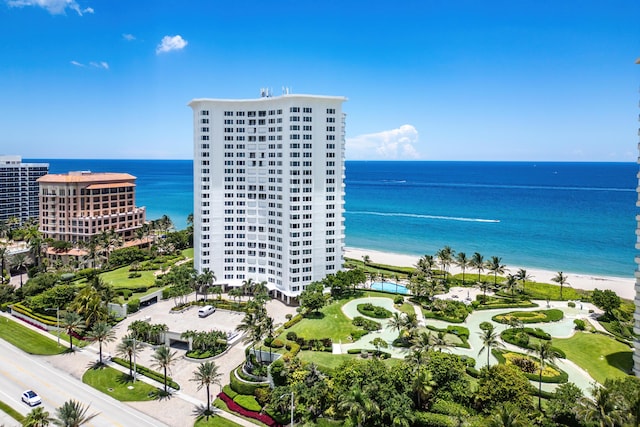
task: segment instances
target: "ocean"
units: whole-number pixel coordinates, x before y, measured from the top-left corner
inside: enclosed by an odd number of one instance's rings
[[[637,185],[638,166],[634,163],[487,162],[444,162],[346,161],[346,246],[419,256],[433,253],[447,245],[470,256],[477,251],[486,257],[499,256],[505,264],[556,271],[609,276],[632,277],[634,273]],[[96,172],[127,172],[137,177],[137,205],[146,207],[149,220],[167,214],[178,228],[185,228],[187,215],[193,211],[193,176],[191,160],[96,160],[29,159],[50,163],[50,173],[63,173],[72,170],[90,170]]]

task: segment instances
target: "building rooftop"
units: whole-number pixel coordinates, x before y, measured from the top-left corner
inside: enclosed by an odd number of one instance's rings
[[[134,181],[136,177],[127,173],[106,173],[108,172],[93,173],[89,171],[82,171],[78,172],[70,172],[66,174],[47,174],[37,179],[37,182],[42,183],[99,183],[119,181],[122,182],[127,182]]]

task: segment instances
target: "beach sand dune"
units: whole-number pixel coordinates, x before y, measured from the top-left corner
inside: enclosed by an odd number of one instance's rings
[[[602,290],[609,289],[614,291],[622,298],[630,300],[634,300],[636,295],[635,290],[635,280],[631,277],[627,278],[607,276],[599,276],[563,271],[568,277],[569,286],[577,289],[590,290],[598,289]],[[362,260],[363,256],[368,255],[372,262],[397,266],[414,267],[420,258],[417,256],[398,254],[366,249],[354,248],[345,248],[345,257]],[[514,274],[521,268],[525,268],[528,274],[532,276],[532,280],[537,282],[554,284],[551,279],[557,275],[557,271],[551,271],[521,266],[507,266],[508,272]],[[450,272],[454,275],[462,271],[456,266],[452,264]],[[472,274],[474,270],[468,269],[467,273]]]

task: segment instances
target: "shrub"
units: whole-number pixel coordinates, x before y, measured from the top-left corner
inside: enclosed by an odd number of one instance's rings
[[[571,301],[568,302],[568,307],[573,308],[575,308],[576,305],[575,302]]]
[[[490,322],[486,321],[484,321],[480,323],[479,328],[484,331],[494,329],[494,325]]]
[[[232,399],[236,397],[238,395],[228,384],[223,387],[222,391],[228,396]]]
[[[575,319],[574,321],[575,329],[578,330],[585,330],[586,328],[586,322],[580,319]]]
[[[137,312],[140,308],[140,300],[136,298],[132,300],[127,303],[127,312],[129,313],[133,313]]]
[[[270,388],[258,388],[255,392],[255,398],[257,402],[261,407],[265,405],[269,402],[270,398],[271,392]]]
[[[532,360],[528,358],[522,357],[515,357],[511,359],[512,364],[516,366],[523,372],[531,374],[537,372],[537,364]]]
[[[254,395],[256,389],[266,387],[269,385],[258,383],[254,383],[246,382],[242,381],[236,377],[236,371],[241,370],[241,368],[237,368],[230,372],[230,386],[233,390],[239,394],[248,395]]]
[[[291,327],[301,321],[303,317],[301,314],[298,314],[295,316],[290,320],[284,323],[283,327],[286,329],[290,328]]]
[[[394,299],[394,304],[399,305],[403,304],[404,302],[404,297],[400,296],[396,296]]]
[[[468,410],[461,404],[446,400],[440,399],[436,399],[430,408],[432,412],[440,414],[448,415],[453,416],[461,416],[465,417],[469,415]]]
[[[458,427],[458,422],[456,418],[447,415],[434,413],[430,412],[415,412],[414,415],[415,416],[414,421],[412,425],[416,427]]]
[[[287,320],[291,320],[292,319],[292,315],[291,313],[287,313],[285,316],[285,317]]]
[[[391,312],[382,307],[374,305],[370,303],[366,303],[362,304],[358,304],[357,307],[358,312],[369,317],[378,318],[382,319],[391,317]]]
[[[261,409],[261,405],[259,404],[254,396],[242,395],[237,395],[233,400],[240,406],[250,411],[259,412]]]
[[[367,331],[373,331],[380,330],[382,327],[380,323],[369,319],[367,319],[361,316],[356,316],[352,321],[353,326],[361,327]]]
[[[270,347],[273,348],[280,348],[284,347],[284,344],[282,340],[278,339],[275,339],[271,341],[271,343]]]
[[[288,331],[286,335],[286,339],[291,341],[295,341],[297,340],[297,336],[296,332],[292,331]]]
[[[351,335],[354,341],[358,340],[359,339],[363,336],[367,334],[370,331],[362,330],[358,329],[358,330],[353,331],[352,330]]]
[[[152,370],[144,366],[138,364],[136,367],[136,372],[147,377],[152,379],[160,383],[164,384],[164,376],[160,373]],[[128,361],[117,357],[112,357],[112,361],[128,369],[129,369],[130,365]],[[172,388],[176,390],[180,390],[179,384],[174,381],[171,377],[167,377],[167,385]]]

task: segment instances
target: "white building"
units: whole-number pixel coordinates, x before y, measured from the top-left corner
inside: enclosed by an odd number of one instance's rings
[[[286,94],[275,98],[264,92],[262,98],[246,100],[193,99],[189,104],[194,114],[194,266],[200,272],[207,268],[215,273],[219,285],[238,286],[248,279],[266,283],[274,296],[290,302],[309,284],[341,269],[343,262],[344,238],[344,164],[345,116],[342,111],[343,97]]]
[[[30,218],[38,218],[39,212],[39,187],[36,180],[42,176],[48,173],[49,164],[45,163],[22,163],[22,156],[6,156],[0,156],[0,221],[6,221],[16,217],[20,225]]]

